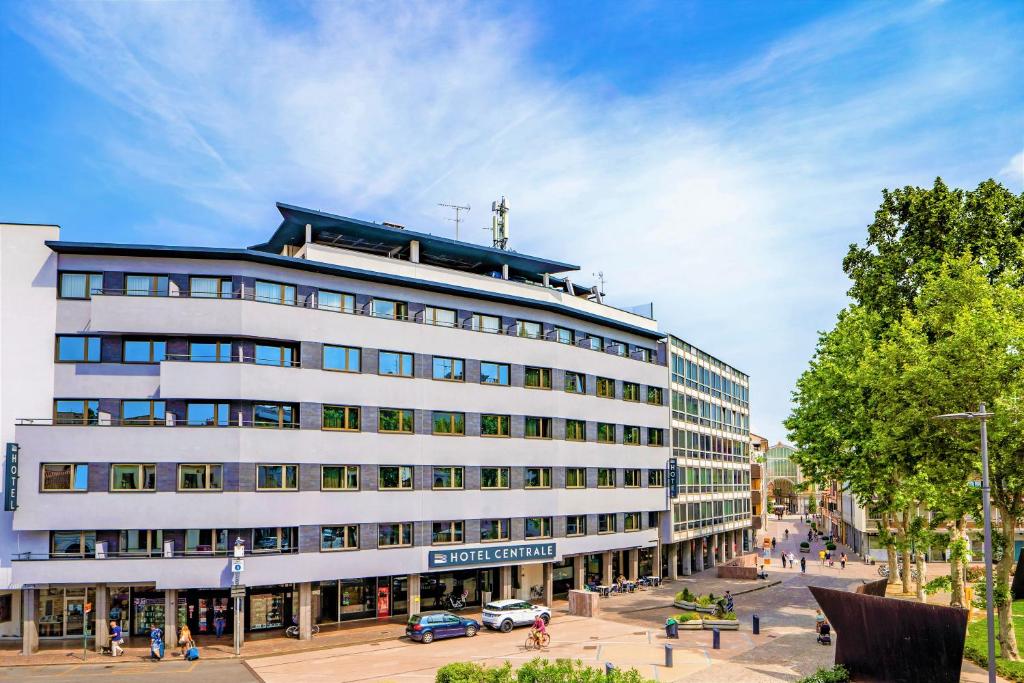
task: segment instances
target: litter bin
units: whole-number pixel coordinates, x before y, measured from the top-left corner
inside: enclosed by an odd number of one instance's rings
[[[678,639],[678,623],[674,618],[669,618],[666,622],[666,637],[673,639]]]

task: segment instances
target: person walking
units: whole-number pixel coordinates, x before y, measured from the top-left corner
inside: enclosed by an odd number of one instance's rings
[[[178,645],[179,645],[181,657],[184,657],[189,649],[194,646],[194,643],[191,632],[187,624],[183,624],[179,633]]]
[[[781,556],[781,558],[782,568],[786,568],[786,555],[784,552]]]
[[[824,566],[825,562],[826,555],[826,551],[824,549],[820,551],[819,552],[819,558],[821,566]]]
[[[154,624],[151,628],[149,634],[151,642],[150,649],[151,655],[151,659],[158,661],[164,657],[164,644],[162,638],[162,630]]]
[[[123,650],[121,646],[123,645],[123,634],[122,629],[118,622],[112,620],[110,623],[110,628],[111,656],[116,657],[123,654]]]
[[[725,605],[725,609],[727,613],[734,612],[735,607],[734,603],[734,599],[730,591],[726,590],[724,597]]]
[[[223,610],[218,610],[215,616],[214,621],[215,632],[217,640],[221,638],[225,629],[226,624],[226,620],[223,613]]]
[[[804,574],[806,573],[806,558],[802,556],[801,555],[800,561],[801,573]]]
[[[787,540],[788,540],[789,532],[788,528],[784,530],[784,539]]]
[[[776,538],[773,536],[771,540],[771,547],[773,551],[775,550],[776,546]]]
[[[845,569],[846,564],[847,560],[847,556],[845,552],[841,553],[840,558],[841,569]]]

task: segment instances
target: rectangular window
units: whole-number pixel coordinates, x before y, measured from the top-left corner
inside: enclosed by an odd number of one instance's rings
[[[190,341],[189,346],[189,360],[192,362],[230,362],[232,358],[232,344],[228,341]]]
[[[586,515],[571,515],[566,518],[566,536],[570,537],[586,535]]]
[[[284,465],[257,465],[257,490],[269,491],[298,490],[298,465],[292,464]]]
[[[600,443],[615,443],[615,425],[610,423],[598,423],[597,428],[597,441]]]
[[[471,321],[473,330],[489,333],[497,333],[501,331],[501,317],[482,314],[473,314]]]
[[[517,320],[516,326],[517,336],[538,339],[542,337],[542,326],[540,323],[521,320]]]
[[[508,489],[510,486],[510,469],[507,467],[483,467],[481,470],[481,489]]]
[[[230,412],[228,403],[188,403],[186,407],[186,424],[189,426],[229,426],[230,422]]]
[[[525,488],[551,488],[551,468],[547,467],[527,467],[525,470],[524,483]]]
[[[204,491],[222,490],[222,464],[180,464],[178,468],[178,489],[182,491]]]
[[[613,340],[608,340],[605,349],[608,353],[613,353],[620,356],[627,356],[627,345],[619,341]]]
[[[586,392],[586,376],[581,373],[566,371],[565,376],[564,388],[566,392],[572,393],[585,394]]]
[[[442,357],[433,357],[433,379],[437,380],[452,381],[458,381],[460,382],[465,380],[464,363],[462,359]]]
[[[524,383],[527,388],[535,388],[550,389],[552,385],[551,382],[551,371],[549,368],[525,367],[525,374]]]
[[[100,348],[101,344],[99,337],[93,337],[58,335],[56,339],[56,362],[88,362],[93,363],[100,362],[101,358]]]
[[[76,556],[83,557],[95,555],[96,531],[53,531],[51,535],[51,551],[53,555]]]
[[[210,554],[227,552],[228,533],[227,529],[186,529],[184,543],[186,553],[203,553]]]
[[[462,489],[464,481],[463,478],[463,467],[452,467],[448,466],[440,467],[435,466],[433,469],[433,489]]]
[[[665,483],[665,471],[661,469],[652,469],[648,471],[648,487],[664,487]]]
[[[586,468],[572,467],[566,469],[566,488],[586,488]]]
[[[460,521],[449,521],[447,522],[434,522],[432,525],[432,544],[436,545],[464,543],[464,522]]]
[[[575,344],[575,334],[573,330],[559,327],[554,327],[554,336],[556,341],[560,343],[572,345]]]
[[[566,419],[566,440],[575,441],[586,441],[586,435],[585,420]]]
[[[352,294],[323,290],[319,290],[317,304],[318,308],[336,312],[353,313],[355,309],[355,298]]]
[[[601,534],[615,533],[616,529],[616,514],[598,514],[598,533]]]
[[[615,392],[615,380],[608,378],[598,377],[596,380],[596,395],[599,397],[610,398],[614,398]]]
[[[82,492],[88,491],[88,464],[41,464],[41,491]]]
[[[360,431],[360,408],[355,406],[342,406],[324,405],[322,409],[322,430]]]
[[[598,488],[612,488],[616,487],[616,470],[613,468],[599,468],[597,482]]]
[[[298,423],[296,417],[296,411],[294,406],[283,404],[253,404],[253,424],[255,427],[268,428],[298,428]]]
[[[602,350],[604,343],[603,337],[592,335],[587,337],[584,341],[584,347],[593,350],[598,351]]]
[[[427,306],[424,310],[424,323],[432,325],[448,327],[455,327],[457,322],[456,315],[456,311],[450,309]]]
[[[132,530],[126,529],[119,532],[119,539],[118,552],[128,554],[135,554],[144,555],[157,554],[162,550],[163,530]]]
[[[507,541],[510,537],[510,524],[508,519],[486,519],[480,521],[480,538],[481,542]]]
[[[121,424],[132,425],[156,426],[166,424],[165,420],[166,414],[164,400],[122,400],[121,405]]]
[[[525,539],[531,539],[550,538],[552,535],[552,517],[531,517],[525,519]]]
[[[297,548],[297,529],[292,527],[273,527],[271,528],[254,528],[252,535],[252,544],[253,552],[290,552]]]
[[[126,287],[126,295],[131,296],[168,296],[168,277],[163,275],[126,275],[125,281]]]
[[[327,526],[321,527],[321,539],[320,543],[322,552],[326,552],[344,550],[355,550],[359,548],[359,525],[346,525],[344,526]]]
[[[381,490],[413,490],[413,466],[380,466],[378,488]]]
[[[658,387],[647,386],[647,402],[650,404],[659,405],[663,405],[663,388]]]
[[[360,468],[356,465],[323,465],[321,468],[321,489],[332,491],[354,491],[359,490],[359,484]]]
[[[489,362],[481,362],[480,367],[480,383],[507,386],[510,384],[510,367],[508,364]]]
[[[660,428],[647,428],[648,440],[648,446],[663,446],[664,444],[663,430]]]
[[[111,464],[110,491],[154,491],[156,487],[156,464]]]
[[[623,400],[630,401],[640,401],[640,385],[637,383],[624,381],[622,385],[623,387]]]
[[[408,320],[408,309],[406,303],[392,300],[382,299],[373,299],[371,302],[371,315],[374,317],[386,318],[400,320]]]
[[[231,278],[226,277],[190,277],[189,284],[190,292],[190,296],[194,298],[232,298],[233,295]]]
[[[433,434],[438,435],[465,435],[465,414],[463,413],[434,411],[432,415]]]
[[[78,399],[59,399],[54,401],[54,423],[60,425],[98,425],[98,400]]]
[[[414,427],[414,411],[403,409],[387,409],[383,408],[378,411],[378,431],[388,433],[401,433],[412,434]]]
[[[323,349],[322,366],[324,370],[328,370],[344,372],[353,372],[357,373],[361,371],[361,349],[354,347],[324,345]]]
[[[486,414],[481,416],[481,422],[480,427],[482,436],[506,437],[510,436],[510,416],[506,415],[490,415]]]
[[[162,340],[132,340],[126,339],[123,343],[123,353],[122,358],[124,363],[156,363],[166,360],[166,342]]]
[[[623,443],[627,445],[640,445],[641,442],[640,437],[640,428],[637,426],[624,426],[623,431]]]
[[[290,346],[280,345],[256,344],[254,350],[254,362],[258,365],[263,365],[283,367],[289,367],[298,366],[297,355],[296,350]]]
[[[382,548],[403,547],[413,546],[413,523],[408,523],[384,523],[378,525],[378,547]]]
[[[296,286],[257,280],[255,283],[255,300],[262,302],[294,306],[296,302]]]
[[[641,470],[634,468],[624,469],[624,487],[629,488],[637,488],[641,486]]]
[[[637,531],[641,530],[641,516],[639,512],[632,512],[624,514],[624,531],[629,532]]]
[[[84,273],[62,272],[60,276],[59,297],[70,299],[89,299],[93,294],[103,294],[103,273]]]
[[[413,377],[413,354],[387,351],[379,352],[378,373],[382,375]]]
[[[552,438],[552,418],[528,416],[525,419],[525,438],[531,438],[548,439]]]

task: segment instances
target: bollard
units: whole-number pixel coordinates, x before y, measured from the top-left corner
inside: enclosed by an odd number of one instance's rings
[[[752,631],[753,635],[758,635],[760,630],[760,622],[759,615],[755,613],[752,618]]]
[[[719,628],[715,627],[712,631],[713,637],[713,649],[717,650],[720,649],[720,632]]]
[[[666,643],[665,648],[665,667],[669,668],[673,667],[673,650],[672,645]]]
[[[606,677],[611,678],[612,674],[616,667],[610,662],[605,662],[605,673]]]

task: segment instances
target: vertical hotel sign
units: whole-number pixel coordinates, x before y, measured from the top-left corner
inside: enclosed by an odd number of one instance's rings
[[[678,475],[677,458],[674,457],[669,459],[668,463],[667,474],[669,493],[669,498],[675,498],[678,494]]]
[[[14,511],[18,508],[17,501],[17,484],[19,476],[19,447],[17,443],[7,443],[6,448],[4,466],[4,511]]]

